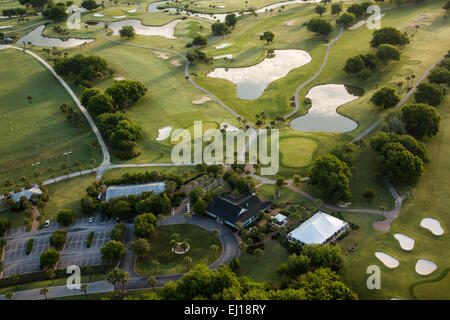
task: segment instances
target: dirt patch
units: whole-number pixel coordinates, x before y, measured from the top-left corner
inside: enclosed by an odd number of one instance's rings
[[[171,64],[175,66],[181,66],[181,64],[179,60],[180,59],[173,59],[172,61],[171,59]]]
[[[159,57],[165,60],[169,59],[169,57],[166,53],[158,51],[157,51],[153,53],[159,56]]]
[[[294,24],[296,20],[295,19],[293,20],[288,21],[284,24],[287,26],[294,26]]]
[[[207,96],[205,96],[199,99],[195,100],[192,101],[193,104],[202,104],[206,102],[211,100],[211,97]]]

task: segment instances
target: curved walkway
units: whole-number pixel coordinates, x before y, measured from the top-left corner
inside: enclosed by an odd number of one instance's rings
[[[210,218],[194,215],[189,219],[189,223],[210,231],[216,228],[220,230],[220,239],[223,245],[223,251],[221,257],[208,267],[211,269],[216,269],[222,265],[228,263],[233,257],[239,257],[240,250],[238,244],[238,240],[230,229]],[[121,262],[119,266],[123,270],[128,272],[130,276],[130,281],[126,284],[126,289],[137,289],[150,288],[147,282],[147,278],[142,277],[135,272],[135,258],[134,254],[128,255],[132,251],[128,251],[127,255]],[[60,286],[48,287],[47,298],[55,298],[68,296],[81,295],[84,293],[80,290],[69,290],[66,285]],[[33,289],[15,292],[13,300],[33,300],[44,299],[40,292],[40,288]],[[114,291],[114,287],[105,280],[88,283],[88,294],[95,293],[109,292]],[[186,220],[181,213],[176,215],[167,217],[163,220],[158,222],[159,226],[182,224],[186,224]],[[177,274],[156,276],[157,281],[157,287],[161,287],[170,281],[175,281],[180,279],[184,273]],[[127,225],[127,242],[133,240],[132,230]],[[6,300],[5,295],[0,295],[0,300]]]

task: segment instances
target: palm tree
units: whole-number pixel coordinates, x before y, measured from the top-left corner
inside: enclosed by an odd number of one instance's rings
[[[126,272],[117,268],[113,269],[110,273],[109,272],[106,278],[107,281],[114,286],[114,290],[115,292],[120,291],[122,296],[125,292],[125,284],[128,282],[129,278],[129,274]]]
[[[20,278],[18,274],[14,274],[11,278],[15,286],[15,290],[16,289],[18,288],[18,282],[19,278]]]
[[[187,220],[187,224],[189,224],[189,219],[193,216],[189,213],[187,211],[184,215],[184,216],[186,219]]]
[[[259,249],[255,249],[254,253],[256,257],[257,256],[259,258],[263,257],[264,253],[264,252],[263,250],[258,248]]]
[[[387,209],[385,206],[381,205],[379,208],[382,213],[382,216],[384,216],[384,212],[388,210]]]
[[[181,246],[181,247],[184,251],[185,252],[187,251],[190,246],[188,242],[184,241],[183,241],[180,246]]]
[[[77,167],[79,168],[77,168],[80,173],[80,177],[82,173],[81,173],[83,169],[81,165],[79,166]]]
[[[170,242],[170,246],[172,250],[173,249],[174,250],[178,245],[178,241],[177,241],[174,239],[173,238]]]
[[[49,289],[47,288],[43,288],[41,289],[40,290],[40,294],[43,295],[44,295],[45,299],[47,299],[47,295],[49,291]]]
[[[160,265],[159,261],[155,259],[156,260],[152,260],[151,265],[152,265],[154,269],[154,273],[156,276],[158,266]]]
[[[155,289],[155,287],[158,281],[156,278],[157,277],[151,276],[153,277],[149,277],[147,282],[150,287],[151,285],[154,291]]]
[[[215,256],[216,256],[219,249],[219,246],[215,244],[214,244],[210,246],[210,249],[213,251],[214,255]]]
[[[242,242],[239,244],[239,248],[240,250],[245,252],[246,251],[248,246],[247,245],[245,242]]]
[[[84,293],[85,295],[85,299],[87,296],[88,284],[85,283],[81,285],[81,289]]]
[[[14,296],[14,291],[11,291],[7,292],[5,296],[6,296],[7,299],[12,300]]]
[[[219,229],[215,228],[211,231],[215,234],[213,235],[217,235],[215,236],[219,237],[221,232],[220,231]]]
[[[243,225],[243,223],[239,221],[235,223],[235,226],[238,231],[242,229]]]
[[[188,256],[186,256],[183,261],[186,266],[187,266],[188,270],[189,273],[191,265],[192,262],[192,258]]]

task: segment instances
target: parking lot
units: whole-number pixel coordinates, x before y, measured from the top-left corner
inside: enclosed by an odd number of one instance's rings
[[[92,223],[89,223],[88,218],[78,219],[72,225],[67,228],[68,234],[67,242],[64,247],[60,252],[61,258],[57,265],[57,268],[65,268],[70,265],[86,266],[87,265],[98,265],[103,264],[101,257],[100,248],[110,241],[110,232],[116,222],[113,218],[108,221],[100,221],[100,216],[95,216]],[[16,274],[35,272],[40,271],[40,257],[41,253],[50,248],[49,240],[54,231],[64,228],[56,222],[52,221],[48,227],[34,232],[25,232],[25,228],[21,227],[8,230],[6,237],[8,242],[4,249],[3,270],[3,278]],[[27,246],[30,239],[34,239],[33,248],[30,255],[26,255]],[[86,248],[90,232],[94,232],[94,237],[90,248]]]

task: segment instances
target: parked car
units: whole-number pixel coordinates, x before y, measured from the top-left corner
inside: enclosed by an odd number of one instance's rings
[[[90,217],[88,221],[90,223],[94,222],[93,221],[93,217]]]
[[[116,217],[116,221],[119,222],[120,220],[120,218],[118,217]]]
[[[45,228],[49,226],[50,224],[50,220],[46,220],[44,224],[44,226]]]

